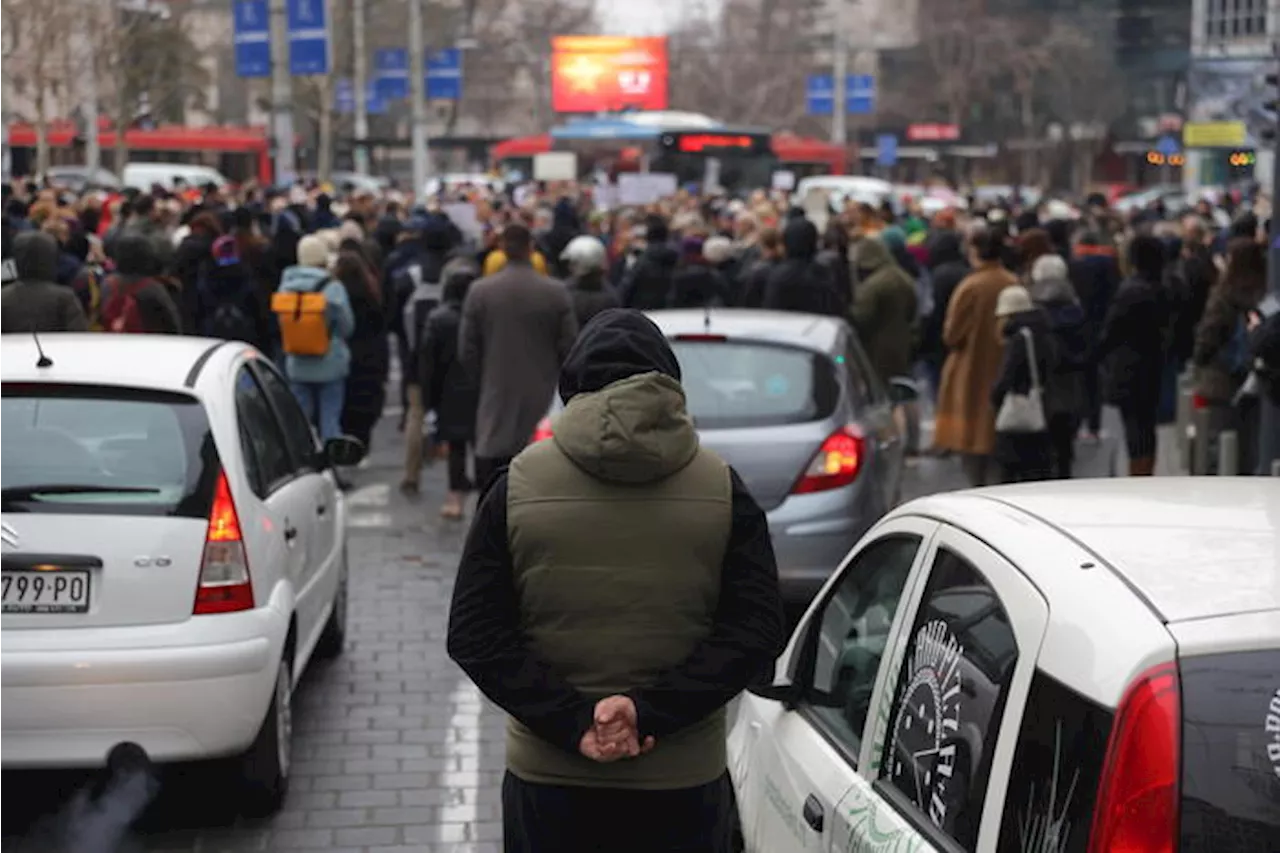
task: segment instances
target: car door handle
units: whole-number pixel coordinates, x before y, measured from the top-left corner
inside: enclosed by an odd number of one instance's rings
[[[803,817],[808,826],[816,832],[822,833],[824,825],[824,809],[820,802],[815,795],[810,794],[806,799],[803,806]]]
[[[283,532],[284,538],[287,543],[291,543],[298,537],[298,530],[296,526],[286,526]]]

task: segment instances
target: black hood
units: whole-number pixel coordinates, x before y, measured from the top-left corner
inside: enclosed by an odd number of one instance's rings
[[[786,257],[790,259],[796,259],[807,260],[815,257],[819,247],[819,235],[816,226],[807,219],[799,218],[788,222],[784,229],[783,240]]]
[[[930,269],[935,269],[944,264],[966,261],[960,235],[953,231],[945,230],[937,233],[930,238],[926,244]]]
[[[1021,328],[1026,328],[1038,335],[1047,334],[1050,329],[1048,316],[1043,309],[1036,307],[1031,310],[1010,315],[1006,318],[1002,333],[1005,338],[1010,338],[1019,332]]]
[[[34,281],[51,282],[55,280],[59,258],[59,248],[55,239],[47,233],[35,231],[27,231],[19,234],[14,241],[13,252],[14,267],[19,281],[36,282]]]
[[[659,372],[679,381],[681,377],[679,363],[661,330],[641,312],[633,309],[614,308],[600,312],[582,328],[562,367],[559,384],[560,397],[566,403],[577,394],[595,392],[613,383],[638,374]]]
[[[675,248],[664,242],[654,244],[650,243],[644,249],[643,256],[663,267],[675,267],[681,258]]]

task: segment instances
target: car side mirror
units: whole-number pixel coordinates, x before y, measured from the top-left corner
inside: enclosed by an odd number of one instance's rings
[[[780,702],[789,709],[795,706],[804,691],[801,685],[794,683],[789,684],[766,684],[752,685],[747,688],[748,692],[763,699]]]
[[[364,457],[367,451],[365,444],[360,440],[350,436],[338,436],[324,441],[324,457],[331,466],[353,466],[359,463]]]
[[[888,394],[891,400],[895,405],[903,405],[917,402],[921,396],[915,381],[907,377],[894,377],[889,380]]]

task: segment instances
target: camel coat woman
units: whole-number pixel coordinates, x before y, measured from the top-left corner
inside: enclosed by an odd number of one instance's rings
[[[995,309],[1000,292],[1018,281],[997,261],[981,262],[958,286],[948,306],[943,329],[943,342],[948,354],[942,370],[936,417],[935,444],[938,448],[962,454],[970,480],[977,486],[994,481],[995,471],[987,464],[995,443],[995,414],[990,400],[991,390],[1000,373],[1003,350]]]

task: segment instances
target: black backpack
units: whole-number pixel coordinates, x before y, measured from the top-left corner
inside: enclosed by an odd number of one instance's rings
[[[233,340],[255,343],[257,335],[257,326],[245,307],[248,285],[242,276],[235,287],[214,287],[212,279],[215,273],[207,266],[201,269],[198,287],[205,310],[200,322],[200,332],[202,336],[224,340]]]

